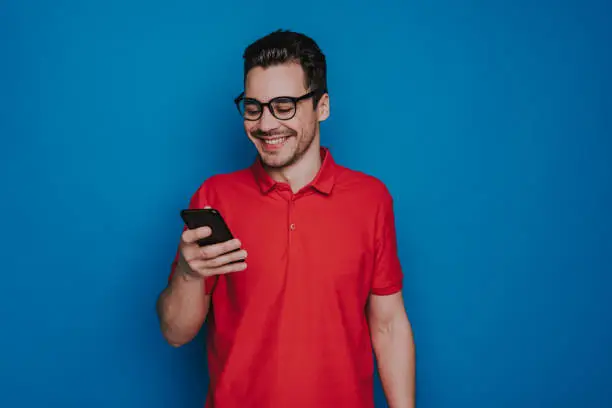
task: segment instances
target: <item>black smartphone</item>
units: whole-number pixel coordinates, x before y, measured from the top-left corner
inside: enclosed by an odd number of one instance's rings
[[[234,238],[226,222],[218,210],[210,208],[204,209],[185,209],[181,211],[181,216],[186,226],[190,229],[194,229],[205,226],[208,226],[212,231],[211,235],[198,241],[199,246],[215,244],[228,241]]]

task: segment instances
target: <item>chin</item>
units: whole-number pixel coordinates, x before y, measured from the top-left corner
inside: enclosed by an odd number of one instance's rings
[[[296,154],[295,147],[288,142],[277,150],[271,149],[273,150],[267,149],[258,142],[256,146],[262,161],[264,165],[268,167],[277,169],[285,167],[291,164],[295,159]]]
[[[279,169],[286,167],[291,164],[293,160],[293,156],[279,156],[274,154],[270,154],[264,151],[260,156],[264,165],[270,168]]]

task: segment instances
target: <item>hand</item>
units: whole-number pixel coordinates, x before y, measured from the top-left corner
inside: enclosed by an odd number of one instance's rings
[[[246,262],[233,262],[246,259],[247,254],[245,250],[241,249],[241,244],[239,240],[235,239],[220,243],[201,247],[197,243],[200,239],[208,237],[212,232],[209,227],[201,227],[193,230],[186,229],[181,236],[179,266],[184,275],[195,278],[204,278],[216,275],[237,272],[246,269]]]

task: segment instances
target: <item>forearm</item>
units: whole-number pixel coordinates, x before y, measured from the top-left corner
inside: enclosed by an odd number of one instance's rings
[[[377,360],[379,375],[390,408],[415,408],[415,351],[413,335],[411,326],[405,314],[400,314],[397,318],[383,326],[375,327],[372,331],[372,338],[373,346]]]
[[[159,296],[157,303],[157,311],[161,330],[163,335],[170,344],[177,347],[189,342],[197,335],[206,317],[209,307],[210,298],[204,293],[204,279],[185,278],[181,271],[177,270],[170,283]]]

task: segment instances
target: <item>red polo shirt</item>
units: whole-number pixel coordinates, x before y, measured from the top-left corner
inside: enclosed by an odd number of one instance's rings
[[[246,270],[208,279],[205,288],[212,296],[212,304],[207,318],[208,330],[207,348],[210,374],[210,385],[206,408],[373,408],[373,356],[365,309],[369,294],[386,295],[402,290],[402,273],[397,254],[392,198],[382,182],[373,177],[338,165],[326,148],[321,148],[323,163],[317,176],[310,184],[294,194],[287,184],[275,182],[267,174],[258,160],[249,168],[228,174],[216,175],[205,181],[192,197],[190,208],[202,208],[208,205],[219,210],[248,253]]]

